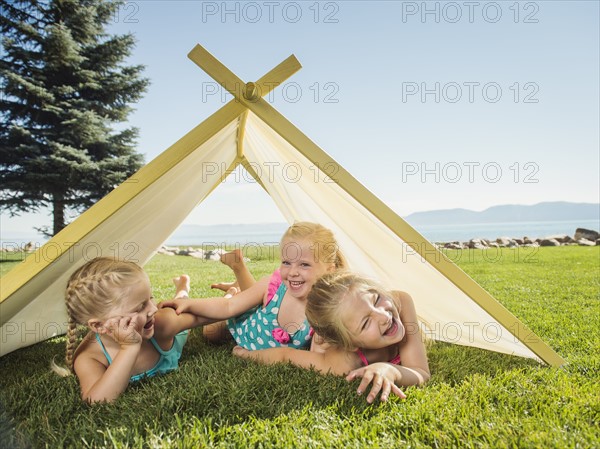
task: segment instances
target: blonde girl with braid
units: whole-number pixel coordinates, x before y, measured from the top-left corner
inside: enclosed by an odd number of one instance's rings
[[[111,402],[118,398],[126,389],[129,383],[148,377],[169,372],[178,368],[178,362],[190,328],[228,318],[240,312],[228,308],[228,296],[204,300],[204,316],[187,313],[176,314],[172,308],[158,309],[154,301],[148,276],[141,267],[132,262],[100,257],[88,262],[74,272],[69,279],[65,295],[68,318],[66,361],[68,370],[53,363],[53,370],[62,376],[74,373],[79,381],[83,400],[90,402]],[[183,275],[173,280],[176,286],[176,298],[188,298],[189,276]],[[80,343],[77,335],[79,326],[85,326],[88,332]]]

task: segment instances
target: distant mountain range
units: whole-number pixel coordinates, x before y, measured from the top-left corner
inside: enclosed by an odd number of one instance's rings
[[[418,212],[409,215],[403,218],[412,225],[455,224],[468,224],[514,222],[560,221],[565,220],[600,220],[600,204],[588,203],[554,202],[545,202],[533,205],[504,205],[494,206],[479,212],[466,209],[453,209]]]

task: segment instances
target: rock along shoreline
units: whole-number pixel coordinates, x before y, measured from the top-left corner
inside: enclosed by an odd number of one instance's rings
[[[436,241],[436,246],[446,249],[476,249],[499,248],[528,247],[576,246],[595,246],[600,245],[600,234],[596,231],[578,227],[572,237],[566,234],[553,235],[541,238],[536,238],[524,237],[520,238],[500,237],[494,240],[479,238],[474,238],[468,241],[463,242],[459,241],[445,242],[440,243]]]
[[[526,236],[521,238],[503,237],[499,237],[494,240],[479,238],[473,238],[468,241],[434,242],[433,244],[440,249],[452,249],[456,250],[473,249],[504,248],[529,247],[575,246],[600,246],[600,233],[596,231],[578,227],[572,237],[566,234],[561,234],[553,235],[541,238],[531,238]],[[176,247],[168,247],[163,245],[157,250],[157,254],[161,254],[169,256],[189,256],[197,259],[219,261],[222,254],[224,254],[228,251],[222,248],[210,249],[203,249],[196,247],[190,247],[183,249]],[[31,242],[17,250],[28,253],[33,252],[38,248]],[[14,251],[2,248],[2,252],[12,252]]]
[[[600,245],[600,235],[597,231],[581,228],[577,228],[572,238],[566,234],[559,234],[535,239],[527,237],[518,238],[504,237],[500,237],[494,240],[479,238],[474,238],[468,241],[437,242],[433,243],[439,248],[461,250],[466,249],[477,249],[500,248],[564,246],[595,246]],[[197,248],[190,247],[186,249],[181,249],[178,247],[172,247],[162,246],[156,253],[171,256],[179,255],[182,256],[189,256],[200,259],[207,260],[219,260],[221,255],[227,252],[223,249],[204,250]]]

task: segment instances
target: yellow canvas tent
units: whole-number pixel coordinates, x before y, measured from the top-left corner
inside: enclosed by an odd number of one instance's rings
[[[198,44],[188,56],[233,95],[233,99],[83,214],[1,280],[0,320],[2,344],[1,355],[65,332],[67,320],[62,291],[70,274],[87,260],[98,255],[112,255],[145,264],[198,203],[202,202],[239,164],[249,172],[271,197],[289,223],[301,220],[317,222],[333,230],[353,270],[375,278],[390,288],[409,292],[414,299],[425,333],[434,339],[532,358],[557,366],[564,364],[563,359],[436,248],[347,172],[329,156],[262,98],[301,67],[293,55],[254,83],[245,83]]]

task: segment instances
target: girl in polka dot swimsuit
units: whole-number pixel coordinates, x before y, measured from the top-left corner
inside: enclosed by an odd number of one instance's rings
[[[276,289],[272,295],[267,294],[267,300],[263,303],[263,307],[256,307],[239,316],[226,321],[227,328],[235,340],[237,344],[249,350],[253,350],[283,346],[298,348],[308,347],[312,335],[309,325],[305,318],[301,323],[291,322],[284,328],[280,325],[278,316],[282,301],[287,291],[286,285],[282,281],[279,268],[273,274],[269,283],[269,290]]]
[[[303,348],[310,348],[311,330],[305,315],[306,299],[314,283],[324,274],[340,268],[346,268],[346,263],[330,230],[318,224],[307,222],[298,222],[288,228],[280,241],[281,255],[281,266],[270,278],[266,277],[255,283],[252,278],[246,282],[238,277],[242,291],[224,302],[218,314],[232,318],[205,326],[203,332],[208,339],[214,341],[223,340],[223,331],[227,330],[234,338],[237,344],[246,349],[251,350],[280,347]],[[213,306],[211,301],[204,299],[164,301],[160,306],[175,308],[177,313],[185,312],[204,317],[216,316],[215,312],[206,308]]]

